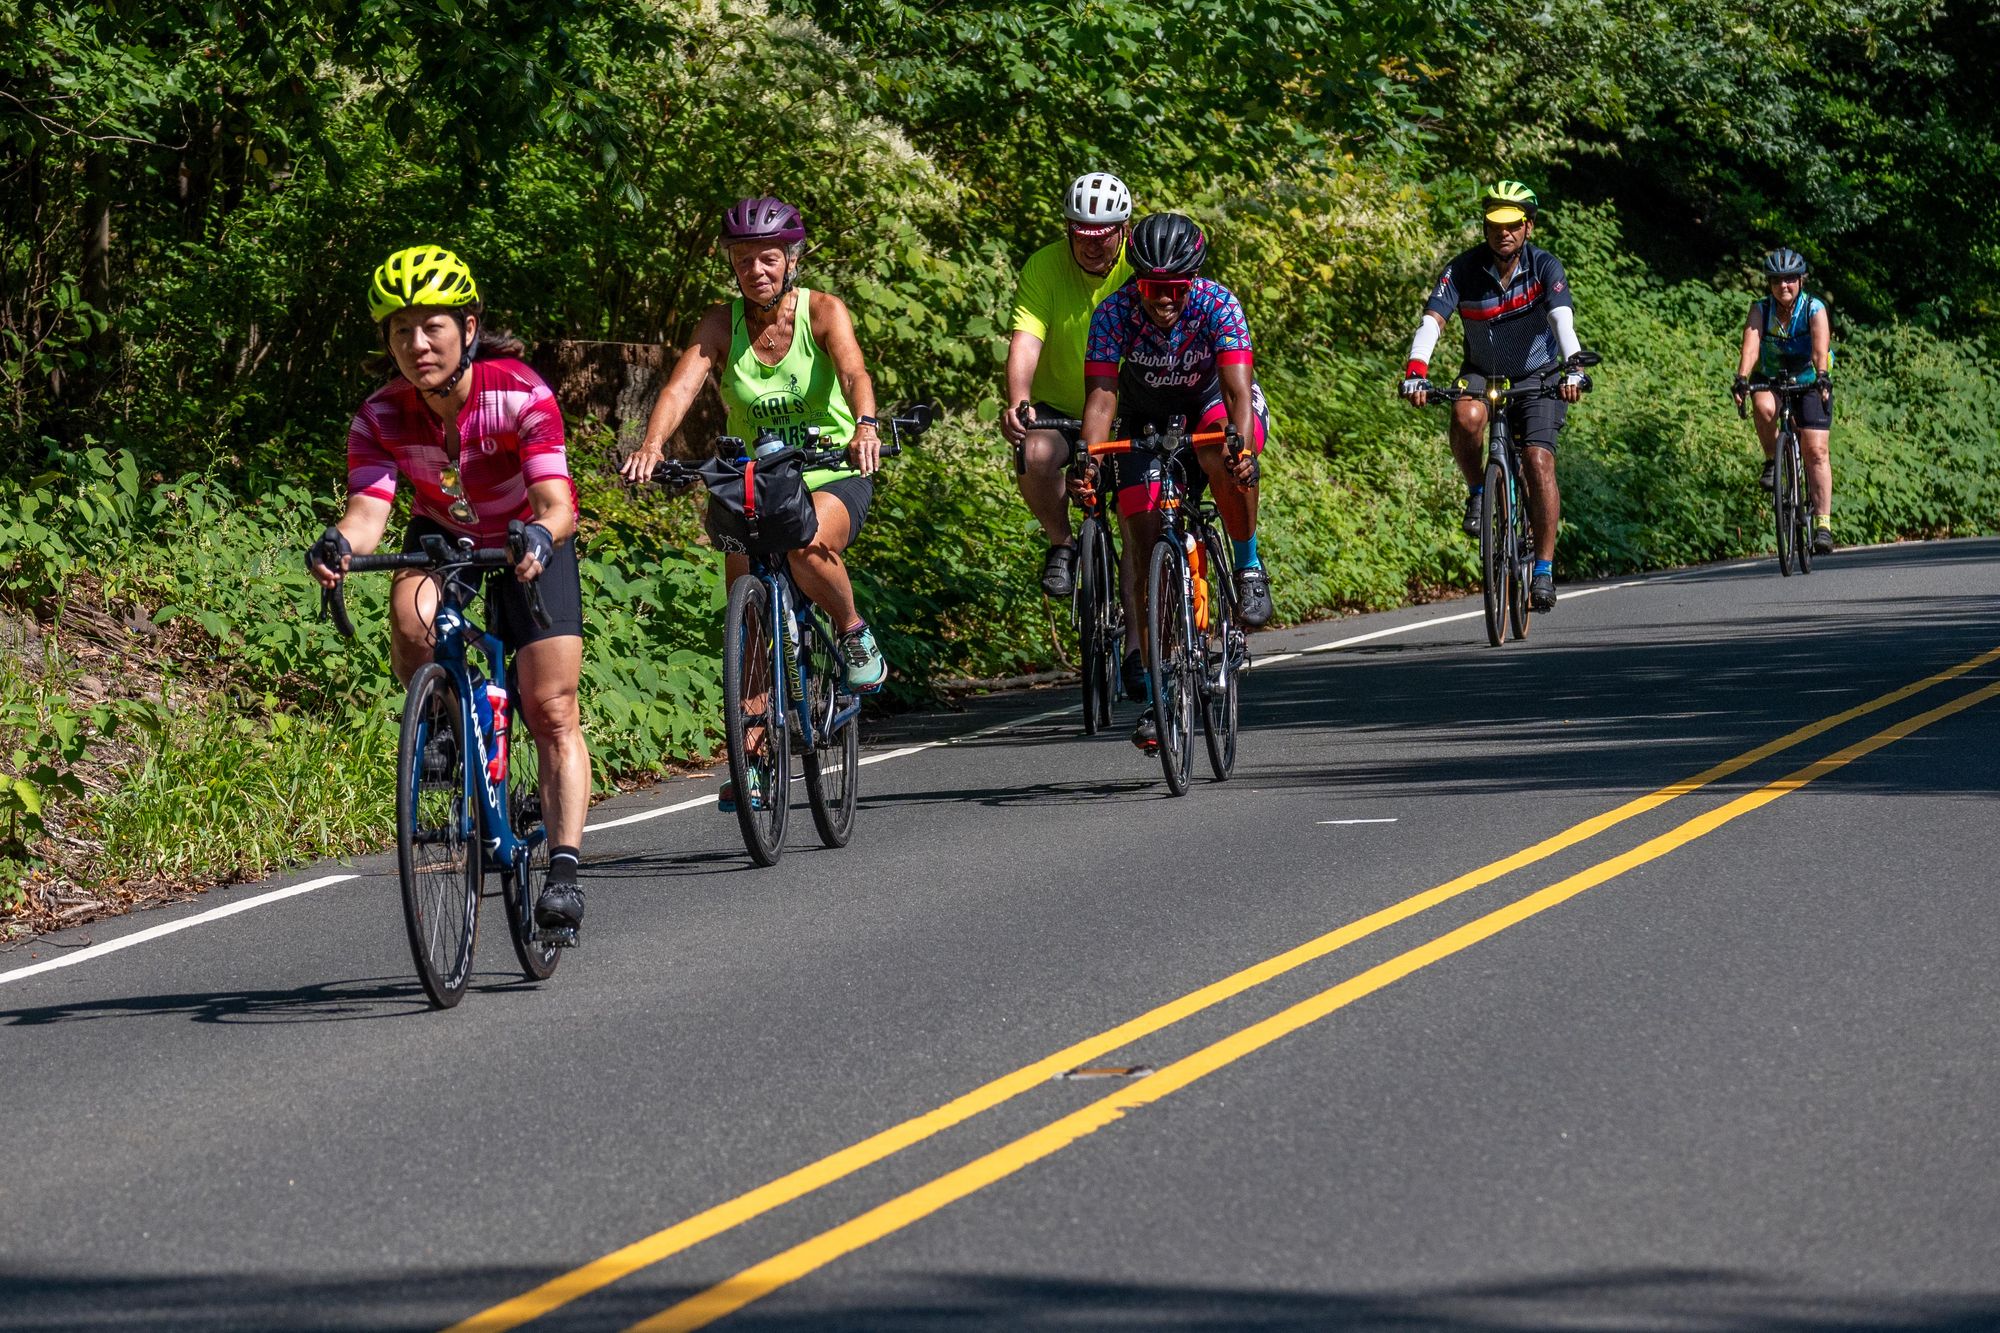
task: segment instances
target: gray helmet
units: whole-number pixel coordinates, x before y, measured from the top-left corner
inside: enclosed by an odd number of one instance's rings
[[[1807,261],[1801,254],[1789,248],[1781,247],[1764,256],[1761,266],[1763,273],[1768,277],[1804,277],[1808,271]]]
[[[1128,259],[1136,275],[1142,277],[1178,277],[1193,278],[1199,275],[1207,254],[1206,238],[1201,229],[1192,219],[1178,213],[1156,213],[1143,218],[1133,229],[1127,247]]]

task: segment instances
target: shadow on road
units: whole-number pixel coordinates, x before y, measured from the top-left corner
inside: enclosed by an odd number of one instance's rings
[[[403,1017],[430,1011],[431,1006],[415,977],[362,979],[311,984],[293,989],[177,993],[92,1000],[0,1011],[0,1027],[40,1026],[110,1018],[182,1016],[201,1023],[272,1023],[335,1022]],[[475,975],[471,990],[490,994],[529,989],[537,985],[507,971]]]
[[[1853,603],[1839,603],[1839,616],[1774,613],[1765,605],[1724,623],[1690,626],[1662,618],[1650,603],[1634,607],[1649,619],[1588,628],[1551,625],[1524,644],[1358,646],[1334,657],[1276,663],[1245,678],[1241,708],[1245,735],[1239,779],[1261,787],[1333,788],[1359,793],[1647,790],[2000,645],[2000,596],[1878,598],[1861,617]],[[1993,767],[1921,732],[1898,745],[1894,764],[1843,768],[1821,787],[1889,794],[1990,795]],[[2000,663],[1941,686],[1861,724],[1871,731],[2000,677]],[[1295,745],[1278,762],[1260,761],[1259,736],[1302,726],[1323,729],[1325,758],[1301,762]],[[1796,767],[1867,732],[1856,730],[1774,762]],[[1373,759],[1362,763],[1343,756],[1342,738],[1366,738]],[[1633,596],[1672,597],[1672,589],[1655,587]],[[1404,751],[1408,757],[1383,759],[1384,748]]]
[[[897,1292],[815,1302],[803,1309],[780,1294],[769,1309],[752,1306],[730,1319],[729,1328],[774,1333],[880,1333],[907,1330],[1176,1330],[1182,1333],[1231,1333],[1235,1331],[1501,1333],[1557,1327],[1577,1333],[1696,1328],[1734,1333],[1830,1333],[1892,1328],[1909,1333],[1968,1333],[2000,1327],[2000,1293],[1950,1295],[1832,1292],[1791,1278],[1727,1269],[1652,1267],[1398,1292],[1358,1294],[945,1275],[900,1281]],[[535,1286],[547,1273],[493,1269],[415,1280],[402,1275],[341,1279],[260,1276],[143,1278],[39,1273],[0,1269],[0,1333],[66,1333],[117,1326],[165,1330],[433,1330],[493,1300]],[[532,1329],[556,1331],[621,1327],[671,1305],[693,1289],[629,1282],[538,1320]]]

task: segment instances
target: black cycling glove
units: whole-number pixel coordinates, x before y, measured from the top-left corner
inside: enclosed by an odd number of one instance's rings
[[[352,548],[346,537],[335,527],[329,525],[317,542],[306,552],[306,565],[309,573],[313,572],[315,564],[338,574],[343,572],[343,560],[352,554]]]
[[[555,544],[550,530],[538,523],[517,523],[510,524],[510,547],[517,563],[528,556],[533,556],[545,570],[551,562]]]
[[[1731,388],[1732,396],[1740,400],[1748,394],[1749,381],[1746,377],[1740,375],[1734,378]]]

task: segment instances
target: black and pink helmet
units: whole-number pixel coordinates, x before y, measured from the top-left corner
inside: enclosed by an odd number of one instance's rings
[[[724,244],[761,240],[790,245],[805,241],[806,231],[800,213],[795,207],[775,197],[759,196],[740,200],[725,214],[720,233]]]

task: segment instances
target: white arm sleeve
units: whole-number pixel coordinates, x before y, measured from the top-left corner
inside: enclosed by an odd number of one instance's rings
[[[1557,338],[1562,358],[1567,359],[1582,349],[1574,328],[1573,308],[1567,307],[1553,307],[1549,313],[1549,323]]]
[[[1428,364],[1442,333],[1442,326],[1428,315],[1422,317],[1409,349],[1408,360]]]

